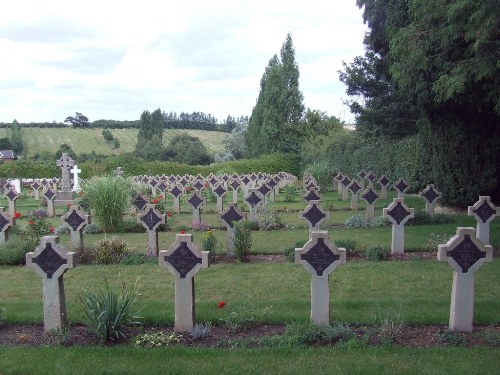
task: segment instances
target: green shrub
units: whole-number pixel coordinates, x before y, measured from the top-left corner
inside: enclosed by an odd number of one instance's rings
[[[354,254],[356,251],[357,245],[357,241],[352,239],[347,239],[345,240],[336,240],[335,243],[338,248],[345,248],[347,254]]]
[[[51,224],[47,222],[48,213],[43,209],[31,211],[27,217],[28,221],[28,224],[25,229],[21,234],[23,237],[27,237],[31,242],[39,242],[41,238],[46,235],[53,233]]]
[[[285,226],[279,216],[277,211],[272,209],[266,204],[265,204],[258,207],[257,212],[257,218],[260,231],[261,230],[275,230],[284,228]]]
[[[462,346],[465,344],[465,340],[463,334],[464,333],[453,331],[447,330],[443,332],[438,334],[438,339],[440,343],[447,346],[451,346],[455,347]]]
[[[208,230],[204,235],[202,239],[202,245],[203,251],[208,251],[209,253],[209,258],[211,261],[215,260],[215,256],[218,251],[219,251],[220,247],[218,243],[218,241],[214,234],[211,230]]]
[[[116,236],[111,237],[103,240],[92,250],[92,263],[97,264],[117,264],[121,262],[123,258],[129,254],[128,244]]]
[[[252,236],[251,227],[249,223],[245,221],[242,221],[234,225],[235,240],[234,238],[235,255],[238,260],[242,262],[247,261],[250,254],[251,247],[252,243]]]
[[[118,233],[142,233],[146,232],[146,229],[142,223],[139,223],[135,220],[124,220],[117,226],[116,231]]]
[[[379,261],[384,259],[388,256],[389,252],[388,249],[386,249],[379,245],[375,245],[377,246],[372,246],[367,249],[365,253],[365,256],[368,260],[373,261]]]
[[[291,184],[284,187],[283,187],[280,193],[283,194],[284,200],[286,202],[292,202],[296,201],[296,199],[299,193],[299,188],[296,184]]]
[[[141,317],[137,299],[138,293],[138,286],[137,281],[132,290],[126,291],[124,283],[119,294],[110,288],[106,278],[104,290],[100,289],[96,292],[86,289],[78,294],[78,300],[83,313],[83,323],[100,338],[103,342],[126,337],[124,330],[125,326],[140,324]]]
[[[25,261],[26,253],[34,251],[38,244],[35,240],[31,239],[16,238],[11,240],[4,244],[0,245],[0,265],[7,265],[11,266],[18,265],[24,265]]]
[[[357,214],[356,215],[350,216],[345,222],[345,226],[348,228],[357,228],[364,227],[366,222],[364,218],[361,215]]]
[[[182,335],[176,333],[166,334],[162,332],[154,332],[150,333],[144,333],[137,336],[134,340],[134,345],[138,347],[150,348],[163,347],[170,347],[175,345],[179,343],[182,337]]]
[[[284,254],[287,260],[288,261],[292,263],[296,262],[295,261],[295,248],[301,248],[305,245],[306,241],[297,241],[294,247],[290,247],[285,249],[284,252]]]
[[[84,233],[87,234],[99,234],[103,232],[102,228],[96,224],[92,223],[91,224],[87,224],[84,229]]]
[[[211,328],[211,324],[209,323],[204,324],[202,323],[197,323],[199,324],[195,324],[193,328],[190,332],[191,336],[193,340],[196,340],[209,337],[210,336]]]
[[[105,232],[112,232],[123,222],[123,215],[128,207],[128,202],[130,194],[131,188],[130,184],[124,179],[120,177],[110,176],[104,177],[94,178],[83,186],[83,190],[91,203],[91,206],[95,216]]]

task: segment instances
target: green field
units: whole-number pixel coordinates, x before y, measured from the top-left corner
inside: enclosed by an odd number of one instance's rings
[[[121,146],[117,149],[114,149],[111,144],[106,143],[102,134],[102,128],[78,129],[67,127],[69,128],[24,128],[22,129],[24,147],[28,158],[38,154],[53,154],[59,149],[60,145],[65,144],[69,145],[77,155],[94,152],[101,155],[116,155],[134,151],[137,140],[138,129],[110,129],[114,138],[119,140]],[[223,151],[222,140],[223,132],[200,130],[168,129],[164,131],[163,140],[164,145],[167,145],[173,137],[179,134],[188,134],[192,136],[198,137],[212,155]],[[10,137],[10,129],[2,128],[0,131],[0,138],[5,137]]]

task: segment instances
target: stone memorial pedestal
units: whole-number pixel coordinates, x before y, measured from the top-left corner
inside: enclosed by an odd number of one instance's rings
[[[67,226],[70,230],[71,236],[71,241],[73,249],[84,249],[83,236],[83,231],[86,225],[91,223],[90,216],[85,213],[78,204],[73,206],[70,206],[69,210],[62,218],[63,224]]]
[[[59,206],[67,206],[68,204],[73,205],[75,197],[75,192],[71,190],[70,171],[71,167],[75,166],[73,159],[66,153],[62,153],[61,159],[57,160],[56,165],[61,168],[62,177],[61,184],[61,190],[57,192],[57,196],[56,196],[54,201],[54,205]],[[57,188],[54,189],[57,191]]]
[[[218,218],[225,225],[227,233],[227,256],[235,256],[235,247],[234,243],[235,239],[234,224],[239,222],[245,219],[245,215],[237,207],[237,202],[231,202],[227,208],[222,212],[218,214]]]
[[[477,223],[476,230],[476,236],[485,244],[490,244],[490,224],[492,220],[496,217],[500,215],[500,208],[496,207],[491,201],[489,196],[480,196],[478,201],[472,206],[468,206],[468,216],[472,216],[476,219]]]
[[[43,299],[44,321],[44,331],[48,332],[55,329],[63,329],[67,324],[67,317],[65,299],[63,276],[67,269],[72,268],[76,265],[76,258],[74,252],[67,252],[63,246],[59,245],[59,237],[55,236],[44,236],[39,246],[32,252],[26,254],[26,266],[35,270],[43,279]]]
[[[200,269],[209,267],[208,259],[209,251],[199,251],[193,242],[191,234],[177,234],[175,243],[171,245],[169,249],[160,251],[159,260],[160,266],[165,267],[175,276],[175,317],[174,330],[177,332],[187,332],[191,331],[194,325],[195,315],[195,299],[194,276]]]
[[[493,248],[489,245],[485,245],[475,236],[475,232],[473,228],[468,228],[458,227],[455,235],[447,243],[438,246],[438,261],[447,261],[453,269],[453,282],[450,309],[449,330],[456,331],[471,332],[473,327],[474,287],[474,273],[482,266],[484,262],[491,262],[493,257]]]
[[[145,209],[137,215],[137,222],[142,224],[146,228],[147,238],[147,247],[146,256],[151,257],[157,257],[159,253],[158,231],[158,227],[166,222],[165,215],[155,208],[155,204],[147,204]]]
[[[295,249],[295,264],[302,264],[307,271],[311,273],[311,322],[316,325],[325,326],[330,325],[330,308],[329,274],[334,271],[337,266],[346,262],[346,251],[342,248],[338,249],[333,242],[330,242],[328,238],[328,232],[324,231],[314,231],[311,237],[301,250],[300,248]]]
[[[414,217],[414,208],[408,208],[404,202],[404,199],[400,198],[394,198],[392,203],[386,208],[383,208],[383,216],[389,220],[392,224],[392,233],[391,250],[391,254],[404,254],[405,250],[404,241],[404,225],[409,219]]]

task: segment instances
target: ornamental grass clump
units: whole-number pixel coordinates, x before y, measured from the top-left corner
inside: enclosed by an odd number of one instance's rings
[[[132,188],[128,181],[120,177],[110,176],[94,178],[83,186],[84,195],[89,203],[94,215],[105,232],[113,232],[123,221],[123,215],[128,207],[128,202]]]
[[[132,290],[126,291],[124,282],[121,289],[118,293],[110,288],[106,278],[105,279],[105,288],[95,292],[91,290],[85,289],[78,295],[78,300],[83,312],[82,322],[104,342],[121,338],[126,338],[124,327],[132,325],[139,325],[142,318],[137,299],[139,286],[137,280]]]

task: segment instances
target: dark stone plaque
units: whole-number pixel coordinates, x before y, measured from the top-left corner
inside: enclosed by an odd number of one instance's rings
[[[268,186],[272,189],[276,187],[277,186],[277,182],[273,179],[270,179],[267,183]]]
[[[375,175],[371,172],[367,175],[366,176],[366,177],[369,181],[374,182],[376,179],[377,178],[376,175]]]
[[[396,221],[398,225],[408,216],[410,215],[410,212],[406,210],[403,206],[401,202],[397,202],[397,203],[392,210],[387,211],[388,215],[389,215]]]
[[[223,175],[222,178],[222,180],[226,181],[224,182],[228,181],[230,177],[226,175]]]
[[[48,189],[45,193],[44,196],[49,200],[53,200],[56,195],[52,189]]]
[[[439,194],[435,191],[433,187],[429,187],[426,192],[422,194],[429,203],[433,203],[439,196]]]
[[[170,176],[168,180],[171,182],[169,183],[173,183],[177,180],[176,179],[174,176]]]
[[[340,181],[345,177],[340,173],[338,173],[334,178],[335,180]]]
[[[185,186],[189,184],[189,182],[186,178],[182,178],[180,181],[180,184],[185,187]]]
[[[379,183],[383,186],[386,187],[389,183],[390,185],[390,180],[384,175],[379,179]]]
[[[270,189],[266,184],[262,184],[258,189],[259,192],[264,196],[268,195],[270,191]]]
[[[351,180],[346,176],[342,179],[341,183],[346,187],[351,183]]]
[[[257,176],[253,173],[250,175],[250,179],[253,181],[255,181],[257,178]]]
[[[189,248],[187,245],[187,242],[181,242],[178,248],[173,251],[171,255],[164,256],[165,261],[171,264],[179,273],[181,278],[185,278],[188,273],[198,264],[202,264],[202,258],[197,257]]]
[[[219,181],[214,177],[213,177],[209,180],[210,184],[214,185]]]
[[[18,197],[18,194],[12,189],[11,188],[7,194],[6,193],[7,198],[11,201],[15,201]]]
[[[157,181],[154,177],[153,179],[151,179],[149,183],[151,187],[153,187],[157,186],[158,182],[158,179]]]
[[[37,190],[41,188],[41,186],[38,182],[34,182],[31,186],[33,189]]]
[[[144,184],[148,183],[148,179],[149,181],[148,177],[144,176],[142,179],[142,181]]]
[[[48,183],[49,182],[45,179],[44,178],[41,182],[41,184],[45,187]]]
[[[323,238],[318,238],[317,243],[306,253],[301,255],[301,259],[307,261],[315,270],[318,276],[322,276],[324,271],[332,264],[336,261],[340,259],[340,255],[334,254],[332,250],[326,246]]]
[[[470,238],[470,235],[464,235],[463,241],[458,244],[453,250],[447,251],[447,256],[451,257],[461,268],[463,273],[467,273],[470,267],[471,267],[480,259],[486,257],[486,253],[481,251]]]
[[[318,189],[316,185],[312,182],[311,182],[307,184],[306,185],[306,190],[316,190]]]
[[[246,185],[247,184],[251,181],[250,180],[246,175],[241,181]]]
[[[65,222],[74,230],[72,231],[76,231],[79,226],[86,221],[85,220],[85,219],[80,216],[77,212],[77,211],[73,209],[71,214],[65,219]]]
[[[38,265],[46,274],[48,279],[51,279],[53,275],[62,265],[67,264],[67,260],[60,256],[53,248],[51,243],[47,242],[45,247],[37,256],[32,258],[32,262]]]
[[[236,180],[232,180],[230,184],[230,186],[231,186],[233,190],[237,190],[240,186],[240,183]]]
[[[199,196],[199,195],[195,193],[188,199],[188,201],[192,206],[195,210],[196,209],[203,203],[203,201]]]
[[[349,190],[351,190],[352,193],[355,194],[361,189],[361,186],[355,181],[350,185]]]
[[[405,182],[405,181],[401,179],[395,185],[395,186],[399,192],[403,193],[408,187],[408,186]]]
[[[487,201],[483,201],[483,203],[476,209],[472,211],[484,222],[482,223],[486,223],[488,219],[492,216],[496,214],[496,210],[491,207],[488,203]]]
[[[238,213],[234,206],[230,206],[227,210],[222,216],[221,214],[221,219],[225,221],[230,227],[233,227],[233,222],[238,222],[242,220],[243,220],[243,216]]]
[[[320,200],[320,196],[313,190],[311,190],[304,196],[304,200],[306,200],[308,202],[312,200]]]
[[[147,226],[149,230],[153,230],[157,224],[161,222],[161,217],[160,217],[155,213],[153,208],[150,208],[145,214],[140,217],[140,220]]]
[[[147,201],[142,195],[138,195],[132,202],[137,208],[137,209],[141,210],[145,207],[148,202]]]
[[[204,184],[200,181],[199,180],[194,184],[194,188],[199,191],[204,187]]]
[[[358,176],[362,179],[366,177],[366,173],[364,171],[360,171],[358,174]]]
[[[251,192],[246,200],[252,207],[256,207],[261,201],[261,199],[255,192]]]
[[[372,189],[370,187],[366,193],[362,195],[362,196],[368,204],[373,205],[373,204],[379,197],[377,193]]]
[[[326,217],[326,214],[321,211],[317,206],[316,204],[313,204],[311,208],[301,216],[307,219],[311,225],[311,226],[315,227],[320,221]]]
[[[158,188],[159,188],[161,192],[165,192],[165,191],[167,188],[167,186],[164,181],[162,181],[158,184]]]
[[[170,193],[176,198],[177,198],[182,194],[182,190],[180,189],[176,186],[174,186],[174,188],[170,190]]]
[[[218,185],[216,189],[214,189],[214,192],[217,196],[222,197],[226,191],[221,185]]]
[[[0,231],[4,231],[4,227],[8,225],[10,222],[10,221],[6,219],[3,215],[0,214]]]

